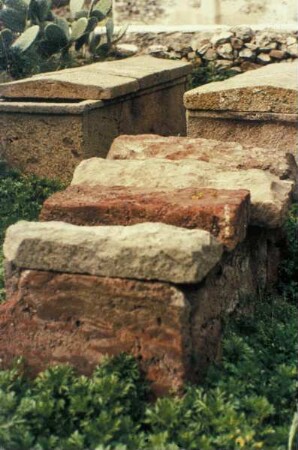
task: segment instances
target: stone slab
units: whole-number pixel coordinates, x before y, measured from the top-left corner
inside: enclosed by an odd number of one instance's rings
[[[192,65],[184,62],[173,60],[166,60],[145,55],[123,60],[115,60],[111,65],[111,62],[106,62],[93,64],[91,69],[98,73],[104,72],[105,73],[114,76],[128,77],[136,80],[140,89],[144,89],[161,84],[167,83],[189,75],[192,70]],[[89,71],[88,66],[84,66],[81,71]]]
[[[111,277],[167,281],[175,283],[195,283],[201,281],[220,259],[222,255],[222,246],[209,232],[202,230],[189,230],[160,223],[143,223],[127,227],[121,226],[82,227],[62,222],[50,222],[40,223],[21,221],[7,229],[3,250],[5,258],[17,267],[22,268],[81,274],[86,274]]]
[[[124,60],[92,64],[88,66],[41,74],[23,80],[6,83],[0,85],[0,97],[9,98],[66,99],[95,100],[107,100],[133,93],[143,89],[184,77],[191,72],[191,65],[183,62],[156,59],[149,56],[139,56],[132,58],[128,58]]]
[[[135,79],[102,73],[95,72],[88,65],[88,70],[74,69],[66,69],[62,71],[54,72],[33,76],[32,78],[6,83],[0,86],[0,97],[7,98],[19,98],[60,99],[66,99],[81,100],[85,99],[96,100],[114,98],[138,91],[139,85]]]
[[[154,191],[146,189],[114,187],[110,188],[81,186],[69,186],[65,191],[55,194],[45,201],[40,216],[41,221],[62,221],[73,224],[94,226],[103,225],[130,225],[146,222],[160,222],[190,229],[203,229],[210,232],[227,248],[231,250],[245,238],[250,212],[250,195],[248,191],[242,190],[231,191],[227,190],[201,189],[178,189],[170,191]]]
[[[100,158],[92,158],[83,162],[75,169],[72,185],[85,184],[91,186],[120,186],[158,189],[197,188],[230,189],[235,190],[242,189],[249,190],[251,194],[251,224],[273,228],[281,226],[285,219],[290,203],[294,186],[293,181],[281,181],[276,175],[257,169],[229,171],[224,167],[220,168],[204,161],[188,160],[171,161],[162,159],[138,160],[104,160]]]
[[[187,92],[184,97],[184,103],[186,108],[190,110],[206,110],[255,112],[291,114],[297,114],[298,87],[297,74],[298,67],[297,63],[282,63],[280,64],[273,64],[257,70],[250,71],[221,82],[213,82]]]
[[[293,154],[289,153],[285,153],[284,149],[275,150],[271,152],[267,149],[248,145],[242,145],[237,142],[220,141],[212,139],[177,137],[166,137],[154,135],[139,135],[135,136],[127,135],[122,135],[114,140],[107,156],[107,159],[140,159],[157,158],[174,160],[187,159],[194,159],[211,163],[220,167],[224,166],[234,170],[245,169],[258,169],[267,170],[282,179],[289,179],[296,180],[298,173],[297,165]]]

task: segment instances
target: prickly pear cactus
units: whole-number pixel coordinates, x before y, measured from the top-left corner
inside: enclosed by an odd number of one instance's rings
[[[89,8],[85,7],[85,0],[70,0],[69,5],[71,17],[67,20],[54,14],[52,10],[52,0],[0,0],[0,24],[5,29],[0,30],[0,69],[9,73],[14,77],[19,78],[46,70],[52,70],[56,67],[67,67],[78,64],[78,52],[82,52],[79,57],[87,58],[89,62],[106,58],[114,48],[115,43],[122,37],[127,29],[122,29],[118,34],[114,35],[114,24],[111,16],[112,8],[112,0],[91,0]],[[106,33],[100,33],[95,29],[98,25],[106,28]]]
[[[0,58],[6,57],[9,51],[9,49],[14,39],[14,36],[10,29],[3,29],[0,33]]]
[[[92,7],[91,16],[95,17],[100,21],[104,20],[109,14],[112,10],[112,0],[100,0]]]
[[[24,31],[26,27],[27,13],[27,5],[21,0],[9,0],[9,4],[13,6],[8,6],[5,2],[3,7],[0,12],[0,20],[4,25],[5,27],[9,29],[13,32],[19,33]]]
[[[40,24],[45,21],[46,21],[49,15],[51,8],[52,4],[52,0],[31,0],[29,6],[29,16],[32,22],[36,24]]]
[[[62,28],[57,25],[53,23],[49,23],[44,30],[44,36],[45,38],[43,42],[43,50],[45,54],[49,56],[60,51],[64,49],[69,45],[69,41],[67,36]]]
[[[25,32],[21,34],[11,47],[11,49],[17,49],[23,53],[27,50],[33,45],[37,38],[40,30],[40,27],[37,25],[33,25],[33,26],[28,28]]]
[[[69,6],[70,10],[70,11],[72,18],[76,18],[76,15],[82,11],[84,6],[85,0],[70,0]]]
[[[62,29],[64,33],[68,40],[70,39],[70,26],[68,21],[64,18],[56,16],[54,16],[54,23]]]
[[[86,18],[80,18],[80,19],[72,23],[71,32],[71,40],[74,41],[78,40],[79,39],[87,33],[88,23],[88,19]]]

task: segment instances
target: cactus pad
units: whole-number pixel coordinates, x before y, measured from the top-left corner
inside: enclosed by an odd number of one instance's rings
[[[71,40],[74,41],[78,40],[79,39],[87,32],[88,24],[88,19],[86,18],[80,18],[80,19],[74,22],[73,22],[71,30]]]
[[[37,25],[32,25],[34,26],[30,27],[23,33],[21,35],[14,43],[11,47],[12,48],[20,50],[22,53],[29,49],[31,46],[36,40],[40,30],[40,27]]]

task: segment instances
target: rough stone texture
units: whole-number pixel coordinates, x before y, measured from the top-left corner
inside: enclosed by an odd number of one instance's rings
[[[189,108],[187,114],[187,131],[188,137],[210,138],[225,141],[235,141],[243,145],[250,145],[290,152],[297,158],[297,103],[298,97],[297,64],[291,63],[282,63],[243,74],[223,82],[213,83],[191,91],[185,94],[185,103]]]
[[[223,141],[237,142],[243,145],[257,146],[268,149],[270,151],[275,152],[275,150],[283,151],[292,153],[298,163],[297,152],[297,126],[295,121],[280,120],[280,117],[267,117],[266,115],[258,114],[251,116],[245,113],[241,116],[236,117],[236,114],[232,114],[228,117],[216,111],[214,115],[218,117],[208,117],[207,111],[204,118],[203,111],[199,114],[195,111],[188,111],[187,116],[187,135],[191,138],[217,139]]]
[[[189,230],[160,223],[142,223],[127,227],[123,226],[80,227],[62,222],[52,222],[40,223],[21,221],[7,229],[3,250],[5,258],[15,266],[21,268],[85,274],[121,278],[128,278],[167,281],[175,283],[193,283],[201,281],[220,259],[222,255],[222,246],[209,232],[202,230]]]
[[[83,161],[75,170],[72,185],[85,184],[92,186],[100,185],[105,186],[120,186],[135,187],[151,189],[196,188],[233,189],[231,190],[245,189],[250,191],[252,204],[251,211],[251,223],[271,228],[279,227],[284,221],[289,205],[294,186],[293,182],[280,180],[273,174],[256,169],[233,171],[228,171],[213,165],[203,161],[189,160],[171,161],[162,159],[138,160],[123,161],[119,160],[105,160],[98,158]]]
[[[160,222],[185,228],[194,229],[203,229],[210,232],[230,250],[245,238],[250,210],[250,197],[248,191],[233,191],[205,189],[183,189],[168,191],[155,191],[144,189],[114,187],[110,188],[81,186],[71,186],[64,191],[53,195],[44,204],[40,216],[41,221],[62,221],[78,225],[130,225],[145,222]]]
[[[196,286],[188,291],[188,298],[192,306],[191,315],[191,330],[193,342],[193,356],[196,372],[199,377],[208,365],[220,356],[221,346],[221,331],[223,318],[230,314],[239,303],[241,299],[250,299],[250,306],[253,307],[253,301],[265,287],[272,288],[272,284],[278,280],[278,269],[280,261],[279,248],[281,244],[280,237],[275,232],[269,233],[256,228],[250,228],[247,239],[232,252],[226,255],[222,261],[208,276],[203,285]]]
[[[119,101],[92,102],[81,102],[76,104],[15,102],[0,102],[0,158],[4,159],[12,166],[26,173],[32,173],[41,177],[58,178],[66,182],[70,181],[74,170],[81,160],[95,156],[105,157],[113,140],[121,134],[155,133],[165,135],[186,135],[186,129],[185,110],[183,104],[183,95],[185,91],[185,79],[181,78],[168,84],[162,84],[156,88],[144,90],[128,97],[119,98]]]
[[[232,70],[243,72],[255,68],[252,61],[247,59],[247,53],[238,53],[246,49],[250,49],[253,53],[249,53],[253,59],[262,51],[269,52],[273,49],[283,52],[278,57],[270,62],[294,60],[298,57],[297,48],[297,36],[296,27],[286,27],[279,24],[278,29],[272,27],[258,26],[253,28],[242,26],[231,28],[223,25],[209,26],[204,25],[172,26],[130,26],[126,34],[123,38],[125,42],[136,44],[139,48],[139,53],[151,54],[151,48],[160,49],[154,52],[156,56],[167,59],[172,58],[193,62],[197,67],[198,61],[198,55],[204,56],[208,50],[210,50],[201,63],[206,66],[210,60],[214,61],[217,66],[222,60],[220,56],[216,53],[217,44],[219,36],[225,37],[226,42],[230,44],[239,51],[234,52],[230,61]]]
[[[187,109],[196,110],[238,111],[245,112],[267,112],[272,113],[297,114],[298,87],[297,80],[297,64],[292,63],[274,64],[273,66],[261,68],[256,72],[248,72],[221,82],[216,82],[205,85],[187,92],[184,97],[184,102]]]
[[[64,181],[70,180],[76,167],[87,155],[95,157],[94,148],[90,147],[90,154],[86,149],[85,141],[84,120],[82,117],[74,115],[50,115],[42,114],[40,115],[28,114],[1,113],[1,102],[0,105],[0,128],[3,132],[0,137],[0,159],[6,160],[10,166],[20,170],[25,173],[48,178],[59,178]]]
[[[185,76],[191,72],[191,65],[178,61],[167,61],[146,56],[139,56],[133,58],[102,63],[96,63],[82,67],[43,74],[36,75],[28,79],[2,84],[0,86],[0,97],[7,98],[69,99],[106,100],[133,93],[142,89],[168,82]]]
[[[249,296],[253,297],[272,282],[272,252],[275,248],[275,235],[259,229],[250,229],[247,239],[237,247],[235,251],[224,255],[220,263],[214,268],[203,282],[198,285],[174,287],[165,283],[149,282],[73,274],[64,274],[31,270],[18,271],[10,264],[6,263],[6,284],[8,301],[0,306],[0,350],[1,368],[10,367],[15,357],[21,355],[26,358],[28,371],[35,374],[50,364],[71,363],[82,373],[89,374],[105,354],[114,355],[124,351],[134,354],[138,359],[147,376],[153,383],[153,389],[157,395],[166,393],[171,389],[179,389],[186,380],[190,381],[193,375],[202,376],[210,363],[220,356],[221,323],[223,316],[233,311],[241,298]]]
[[[8,302],[0,306],[0,356],[3,367],[9,367],[16,356],[23,355],[32,375],[52,364],[70,363],[76,367],[79,371],[89,375],[94,367],[101,362],[103,356],[129,352],[138,358],[149,380],[153,382],[153,389],[157,395],[163,394],[172,389],[179,389],[190,375],[190,364],[191,344],[189,319],[190,307],[187,299],[181,290],[167,284],[72,274],[63,274],[39,271],[23,271]]]
[[[231,170],[248,169],[258,169],[267,170],[282,179],[297,180],[298,170],[294,156],[290,153],[285,153],[284,149],[280,150],[274,150],[274,155],[266,149],[249,145],[242,145],[236,142],[219,141],[211,139],[176,137],[165,137],[154,135],[129,136],[123,135],[114,140],[107,156],[107,159],[137,159],[158,158],[174,160],[187,159],[194,159],[209,162],[219,167],[227,167]]]

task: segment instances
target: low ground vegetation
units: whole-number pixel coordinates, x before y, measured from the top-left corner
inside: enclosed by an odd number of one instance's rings
[[[71,368],[63,366],[51,368],[42,373],[34,380],[29,380],[22,376],[22,363],[12,370],[0,372],[0,399],[2,407],[0,414],[0,444],[6,449],[74,449],[133,449],[175,450],[182,449],[208,450],[223,449],[227,450],[246,449],[286,450],[289,430],[294,409],[296,364],[295,357],[295,347],[297,336],[297,309],[283,298],[260,300],[251,316],[245,319],[236,318],[227,326],[222,364],[211,369],[204,386],[191,386],[186,388],[184,396],[163,398],[154,403],[148,401],[149,386],[145,383],[135,361],[131,357],[123,355],[106,361],[103,365],[95,370],[91,378],[77,375]]]
[[[55,192],[62,189],[63,185],[59,182],[39,179],[34,176],[25,176],[17,171],[9,169],[3,161],[0,161],[0,209],[1,213],[0,220],[0,304],[4,299],[3,263],[2,262],[3,257],[2,250],[5,232],[8,226],[20,220],[36,220],[40,211],[42,205],[46,198]]]
[[[107,361],[95,370],[93,376],[89,378],[77,374],[68,366],[51,367],[32,381],[23,376],[25,362],[17,361],[13,370],[0,371],[0,446],[6,450],[73,450],[77,449],[110,450],[134,450],[138,449],[171,450],[185,449],[204,450],[227,450],[246,449],[286,450],[290,427],[295,408],[296,350],[297,336],[297,275],[298,268],[297,205],[292,211],[286,226],[289,244],[281,270],[281,281],[278,295],[254,300],[254,310],[244,317],[237,313],[227,321],[223,349],[223,358],[220,365],[212,367],[203,385],[187,386],[182,397],[173,396],[161,399],[154,403],[150,399],[150,387],[144,380],[134,359],[124,354]],[[0,239],[2,245],[5,228],[20,219],[35,220],[46,197],[63,187],[60,183],[21,175],[1,164],[0,189],[1,208]],[[3,275],[0,268],[0,287],[4,300]],[[295,424],[292,429],[292,450],[295,444]]]

